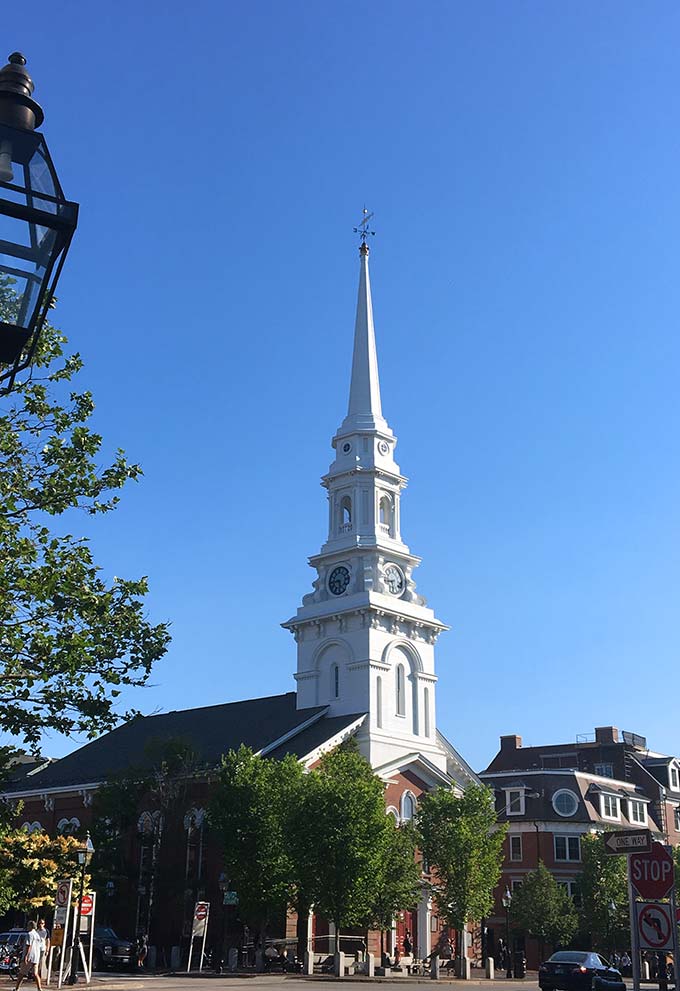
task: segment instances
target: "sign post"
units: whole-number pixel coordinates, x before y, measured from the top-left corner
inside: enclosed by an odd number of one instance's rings
[[[82,939],[79,939],[80,955],[86,977],[86,984],[91,983],[94,934],[96,899],[96,892],[84,893],[81,903],[80,910],[80,935],[85,934],[89,934],[89,943],[88,947],[87,960],[85,958],[85,952],[83,949]]]
[[[190,972],[193,950],[194,940],[202,937],[199,966],[199,972],[202,972],[206,940],[210,906],[210,902],[198,901],[195,905],[194,911],[187,969],[187,973]]]
[[[64,959],[68,942],[70,910],[73,882],[71,878],[59,882],[56,889],[53,923],[48,959],[47,978],[47,984],[50,982],[55,949],[59,949],[59,957],[58,990],[62,987],[64,972]]]

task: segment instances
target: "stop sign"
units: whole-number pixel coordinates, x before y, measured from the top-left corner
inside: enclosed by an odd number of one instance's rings
[[[651,853],[630,855],[629,867],[632,884],[640,897],[647,900],[659,900],[668,897],[674,883],[674,863],[671,855],[661,843],[653,842]]]

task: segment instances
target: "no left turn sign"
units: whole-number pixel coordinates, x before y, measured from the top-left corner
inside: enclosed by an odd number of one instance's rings
[[[62,882],[58,885],[56,897],[56,908],[64,908],[68,903],[70,886],[68,882]]]
[[[673,914],[670,904],[657,902],[636,902],[637,925],[641,949],[668,950],[673,949]]]

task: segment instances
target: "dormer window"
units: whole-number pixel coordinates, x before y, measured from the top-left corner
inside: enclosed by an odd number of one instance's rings
[[[505,788],[506,802],[506,816],[525,815],[525,788]]]
[[[678,766],[675,764],[671,764],[669,770],[669,774],[670,786],[671,790],[676,791],[680,791],[680,784]]]
[[[614,821],[620,821],[620,812],[619,799],[617,796],[609,794],[602,794],[600,797],[600,811],[602,818],[608,819]]]
[[[644,802],[633,799],[628,800],[628,817],[630,822],[638,824],[646,824],[647,820],[646,806]]]

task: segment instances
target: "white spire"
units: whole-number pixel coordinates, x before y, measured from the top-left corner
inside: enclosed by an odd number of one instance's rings
[[[361,265],[354,338],[352,369],[348,412],[341,429],[343,433],[349,430],[384,430],[388,427],[382,416],[378,367],[368,264],[369,249],[365,242],[360,245]]]

